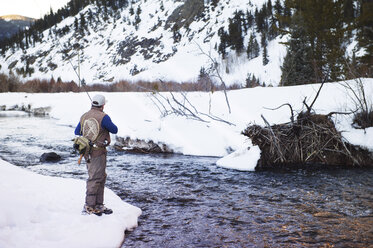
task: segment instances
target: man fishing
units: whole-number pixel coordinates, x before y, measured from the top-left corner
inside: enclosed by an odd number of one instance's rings
[[[107,152],[106,148],[110,143],[111,141],[109,132],[115,134],[118,132],[117,126],[112,122],[110,117],[106,114],[103,111],[106,101],[104,95],[95,95],[92,99],[92,106],[89,111],[82,115],[80,121],[75,130],[75,135],[81,135],[90,141],[89,151],[84,156],[87,163],[88,174],[85,203],[83,211],[84,213],[102,215],[102,213],[107,214],[113,213],[112,210],[104,206],[104,189],[107,175],[106,172],[106,164]]]

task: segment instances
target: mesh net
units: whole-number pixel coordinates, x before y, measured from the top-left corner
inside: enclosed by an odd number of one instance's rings
[[[91,141],[95,141],[96,140],[99,133],[99,125],[97,120],[93,118],[88,118],[90,119],[85,120],[83,124],[83,136],[87,138]]]

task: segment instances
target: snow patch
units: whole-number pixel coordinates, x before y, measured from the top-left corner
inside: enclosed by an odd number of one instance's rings
[[[225,168],[234,169],[242,171],[255,171],[255,168],[260,157],[261,152],[259,147],[257,146],[250,146],[248,147],[246,146],[220,159],[216,162],[217,165]]]
[[[113,209],[114,213],[110,215],[104,215],[100,217],[93,215],[82,215],[81,212],[84,204],[85,194],[85,182],[81,180],[45,176],[37,174],[10,164],[0,159],[0,197],[3,201],[0,205],[0,247],[5,248],[30,247],[40,248],[91,247],[119,247],[124,238],[124,230],[131,230],[137,226],[137,220],[141,213],[140,209],[122,201],[114,192],[105,187],[105,202],[107,206]]]

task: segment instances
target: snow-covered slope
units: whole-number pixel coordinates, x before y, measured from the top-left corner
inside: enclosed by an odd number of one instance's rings
[[[256,8],[260,9],[266,0],[241,0],[219,1],[215,8],[207,0],[202,8],[195,5],[194,0],[175,1],[171,0],[139,0],[122,10],[110,13],[106,20],[99,10],[97,6],[91,5],[82,10],[77,16],[67,18],[50,30],[44,31],[42,41],[23,51],[9,49],[4,56],[0,58],[1,72],[9,73],[10,68],[14,73],[22,68],[26,69],[26,63],[34,71],[31,75],[27,74],[26,79],[35,78],[60,78],[64,81],[73,80],[77,82],[77,77],[71,64],[78,70],[78,58],[80,62],[80,75],[89,83],[95,83],[114,82],[120,80],[143,80],[152,81],[161,79],[179,82],[193,82],[197,80],[201,67],[207,68],[211,67],[211,61],[206,54],[208,54],[219,63],[221,74],[228,85],[236,83],[244,85],[249,72],[267,85],[277,85],[281,77],[280,67],[287,48],[279,42],[285,41],[287,37],[278,37],[268,43],[269,63],[264,66],[262,62],[262,50],[259,56],[249,61],[244,50],[238,57],[236,52],[228,49],[227,58],[223,59],[217,52],[217,48],[220,42],[218,31],[221,27],[228,31],[228,19],[233,17],[235,11],[249,11],[253,14]],[[84,15],[89,27],[81,34],[75,31],[75,19],[80,23],[80,15]],[[244,45],[247,46],[250,35],[255,32],[259,44],[261,35],[256,33],[254,24],[244,35]],[[176,22],[182,27],[178,30],[181,39],[175,43],[172,28]],[[189,15],[191,20],[182,19],[185,11],[191,8],[196,8],[195,13]],[[136,17],[138,9],[142,10],[138,16],[141,21],[136,25]],[[130,15],[130,8],[134,9],[134,14]],[[92,21],[88,21],[90,15],[94,15]]]
[[[289,87],[260,87],[229,91],[228,96],[232,112],[229,113],[223,92],[208,93],[204,92],[191,92],[186,94],[189,104],[181,93],[173,93],[179,102],[183,102],[194,113],[199,112],[198,116],[202,118],[205,122],[173,113],[165,116],[165,110],[171,111],[170,105],[160,96],[149,93],[103,93],[108,100],[104,110],[117,125],[119,129],[117,136],[156,142],[165,144],[175,152],[190,155],[215,156],[225,156],[234,151],[238,151],[243,155],[247,155],[241,151],[243,147],[250,147],[252,142],[240,133],[250,124],[264,125],[261,114],[272,124],[290,122],[290,108],[284,107],[274,111],[267,108],[275,108],[286,103],[291,104],[294,110],[298,112],[302,110],[303,100],[307,97],[308,105],[313,100],[320,85],[315,84]],[[15,106],[36,109],[41,107],[48,108],[50,116],[58,119],[62,123],[75,127],[78,123],[81,115],[90,108],[90,102],[85,93],[36,94],[18,93],[0,93],[0,105],[4,109],[11,109]],[[327,83],[323,88],[314,106],[317,113],[324,114],[335,111],[340,112],[355,110],[354,101],[349,97],[350,93],[339,83]],[[371,140],[373,136],[373,127],[365,130],[352,128],[352,115],[332,115],[339,131],[343,131],[343,136],[352,143],[366,147],[373,150]],[[371,99],[373,95],[373,79],[363,79],[367,100]],[[220,118],[233,124],[231,125],[208,118],[205,114],[209,114],[216,118]],[[161,93],[163,97],[168,97],[175,108],[178,108],[169,93]],[[251,151],[252,158],[258,159],[257,151],[254,147]],[[352,80],[347,82],[352,86],[356,82]],[[256,161],[245,164],[249,164],[255,167]],[[163,101],[163,106],[159,104],[158,100]],[[71,134],[73,138],[73,127]],[[92,92],[91,96],[97,93]]]

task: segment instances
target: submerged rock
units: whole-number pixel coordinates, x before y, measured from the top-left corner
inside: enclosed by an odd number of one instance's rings
[[[129,137],[124,138],[120,137],[118,137],[117,136],[115,145],[114,145],[117,150],[128,151],[142,153],[173,153],[173,150],[163,143],[156,143],[152,140],[148,141],[137,139],[132,139]]]
[[[43,153],[40,158],[40,162],[57,162],[61,160],[61,156],[59,155],[54,152],[50,152],[48,153]]]
[[[25,111],[33,114],[36,116],[44,116],[48,115],[49,111],[50,113],[51,107],[41,107],[37,108],[29,109],[29,111]]]

